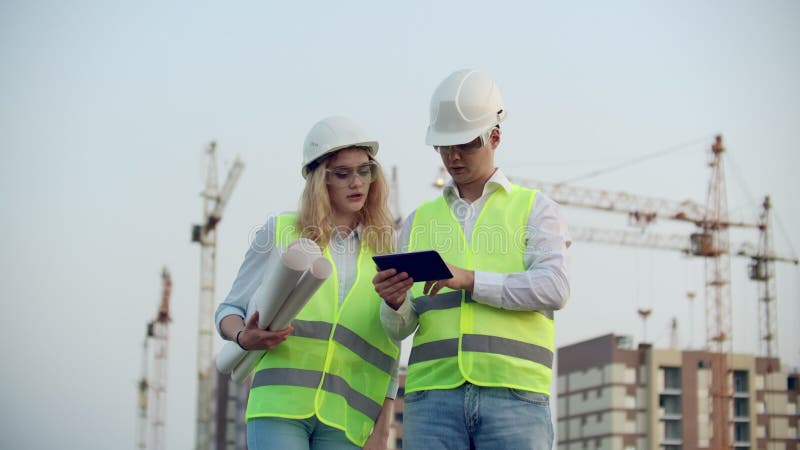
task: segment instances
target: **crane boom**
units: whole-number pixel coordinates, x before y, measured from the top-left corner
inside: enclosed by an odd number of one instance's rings
[[[635,225],[646,226],[656,222],[659,218],[693,223],[701,227],[707,215],[707,208],[703,205],[690,200],[678,201],[654,197],[643,196],[620,191],[612,191],[582,187],[561,183],[512,177],[508,177],[511,181],[517,184],[541,190],[561,205],[627,214],[631,223]],[[755,222],[727,220],[720,224],[729,227],[758,228],[759,224]]]
[[[661,234],[648,231],[611,229],[570,225],[569,229],[571,238],[576,241],[593,242],[605,244],[656,249],[663,250],[677,251],[688,255],[703,256],[703,249],[697,246],[702,239],[692,239],[696,234],[689,235],[681,234]],[[744,242],[731,246],[731,256],[745,257],[755,261],[787,262],[797,265],[800,261],[796,257],[777,254],[772,251],[765,254],[751,242]],[[755,270],[751,265],[751,270]]]

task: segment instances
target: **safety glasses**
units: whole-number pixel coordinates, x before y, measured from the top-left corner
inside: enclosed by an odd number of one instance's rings
[[[471,141],[463,144],[442,146],[434,146],[434,150],[443,156],[448,156],[452,151],[456,151],[460,154],[472,154],[478,152],[484,145],[485,142],[483,134]]]
[[[343,187],[349,185],[354,176],[358,176],[362,181],[369,184],[376,181],[378,164],[374,160],[357,166],[339,166],[326,169],[327,175],[327,183],[339,187]]]

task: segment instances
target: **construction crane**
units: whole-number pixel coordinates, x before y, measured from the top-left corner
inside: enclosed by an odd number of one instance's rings
[[[750,279],[760,281],[759,296],[759,335],[761,339],[761,353],[767,357],[771,364],[772,358],[778,356],[777,327],[777,311],[775,293],[776,293],[775,284],[774,261],[786,261],[785,258],[775,257],[773,251],[771,225],[771,216],[770,212],[772,207],[770,197],[766,196],[762,205],[761,221],[762,225],[758,248],[758,255],[751,260],[750,269]],[[798,262],[796,257],[793,261],[796,266]],[[770,367],[770,373],[774,368]]]
[[[207,150],[209,161],[205,189],[201,194],[203,198],[203,223],[192,227],[191,241],[201,245],[200,266],[200,284],[198,341],[197,358],[198,381],[197,394],[196,450],[210,450],[213,436],[212,422],[214,399],[214,370],[212,362],[213,354],[213,312],[215,289],[217,230],[217,224],[222,220],[222,213],[245,165],[237,157],[230,169],[221,191],[218,186],[216,142],[211,141]]]
[[[137,445],[139,449],[161,450],[165,448],[166,389],[167,385],[168,331],[168,326],[171,319],[169,305],[172,286],[171,276],[165,266],[161,274],[162,286],[160,304],[155,318],[147,324],[147,329],[143,345],[142,376],[138,384],[139,393],[138,410],[138,432],[139,436]],[[154,343],[151,355],[148,342]],[[149,363],[151,357],[153,361],[151,372]]]
[[[706,345],[713,355],[712,368],[711,393],[713,408],[712,423],[715,448],[729,448],[728,416],[729,404],[732,395],[728,380],[730,360],[732,353],[732,305],[730,289],[730,255],[729,228],[734,227],[756,228],[766,233],[767,227],[763,223],[736,221],[731,221],[728,216],[727,193],[724,166],[722,137],[718,135],[711,147],[709,166],[711,171],[705,206],[687,200],[680,202],[577,188],[560,184],[515,181],[521,184],[542,189],[558,202],[567,205],[617,212],[627,213],[630,223],[644,228],[659,218],[690,222],[699,229],[691,235],[692,254],[704,257],[706,306]],[[765,278],[773,278],[767,274],[769,249],[765,248],[762,259]],[[767,292],[765,304],[773,308],[775,302]],[[774,332],[768,332],[770,341],[774,341]],[[766,319],[775,316],[764,313]],[[769,324],[770,329],[776,325]]]
[[[769,236],[769,201],[765,202],[765,211],[758,223],[729,220],[724,166],[722,137],[718,135],[711,147],[711,157],[709,163],[711,171],[705,206],[688,201],[678,202],[620,194],[613,195],[603,191],[595,191],[567,188],[571,191],[562,196],[563,185],[556,185],[552,192],[540,183],[523,183],[535,187],[539,186],[558,202],[567,205],[627,213],[630,223],[644,227],[653,223],[658,217],[691,222],[700,229],[691,235],[691,254],[704,257],[706,306],[706,334],[707,346],[713,355],[712,368],[711,393],[713,408],[712,423],[715,448],[730,448],[728,415],[729,405],[732,395],[728,379],[732,345],[732,305],[730,289],[730,255],[729,228],[734,227],[755,228],[761,230],[762,242],[759,254],[749,256],[754,259],[751,268],[751,278],[756,279],[752,272],[756,272],[768,283],[774,279],[771,272],[772,262],[776,260],[765,236]],[[761,333],[771,343],[775,343],[776,327],[774,319],[775,301],[768,286],[762,295],[765,312],[762,326],[769,330]]]

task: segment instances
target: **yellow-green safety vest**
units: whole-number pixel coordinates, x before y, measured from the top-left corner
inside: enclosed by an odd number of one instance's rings
[[[345,432],[350,441],[362,447],[369,436],[382,407],[392,375],[391,371],[400,349],[386,333],[380,323],[379,307],[382,300],[375,292],[371,279],[376,269],[367,245],[362,245],[358,257],[358,272],[353,286],[340,306],[338,300],[338,280],[334,264],[334,272],[322,285],[292,323],[294,330],[287,340],[266,353],[256,366],[250,391],[245,420],[261,417],[278,417],[300,419],[316,416],[322,422]],[[295,216],[282,215],[277,218],[276,241],[283,248],[298,236],[294,228]],[[322,254],[333,263],[327,247]]]
[[[466,381],[476,385],[515,388],[549,395],[554,347],[554,323],[551,311],[510,311],[476,302],[471,299],[471,292],[443,289],[434,297],[423,296],[423,283],[416,283],[412,289],[415,309],[419,317],[419,327],[414,337],[407,373],[405,392],[435,389],[450,389],[461,385]],[[425,203],[416,211],[409,239],[409,251],[436,249],[446,262],[467,269],[500,273],[525,271],[524,254],[527,238],[537,231],[526,229],[536,192],[513,184],[509,193],[499,188],[490,196],[477,219],[469,243],[460,224],[443,197]]]

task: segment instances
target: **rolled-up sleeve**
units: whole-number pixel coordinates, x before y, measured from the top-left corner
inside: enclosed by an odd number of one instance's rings
[[[539,192],[536,197],[527,222],[526,246],[524,255],[525,271],[504,274],[491,272],[476,271],[472,296],[473,300],[500,308],[511,310],[557,310],[563,308],[569,296],[570,290],[568,274],[568,256],[567,251],[572,242],[558,204],[544,194]]]

